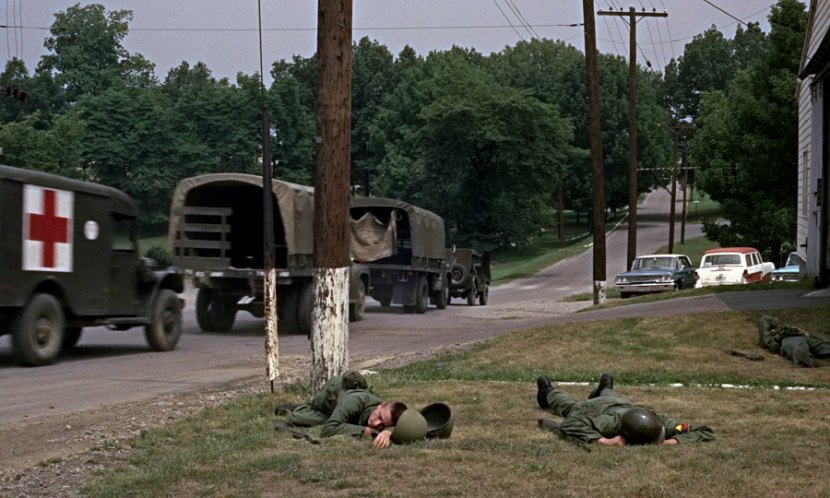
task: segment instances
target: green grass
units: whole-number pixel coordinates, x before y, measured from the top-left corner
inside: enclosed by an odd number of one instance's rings
[[[566,220],[564,235],[564,241],[560,241],[555,230],[542,232],[540,236],[528,244],[515,248],[502,248],[492,252],[491,281],[494,285],[507,282],[514,279],[529,276],[557,262],[585,251],[585,245],[593,241],[588,230],[586,215],[582,215],[581,223],[577,224],[575,219]],[[625,216],[626,212],[621,211],[606,223],[606,231],[611,229]],[[569,212],[569,217],[574,216]]]
[[[825,453],[830,427],[826,422],[826,399],[830,384],[824,370],[800,368],[757,347],[756,325],[760,312],[731,312],[663,318],[633,318],[551,326],[515,332],[457,354],[445,355],[369,376],[373,389],[388,399],[401,399],[418,408],[434,401],[448,402],[454,412],[454,428],[451,438],[375,450],[366,439],[334,438],[312,445],[271,429],[275,404],[302,401],[309,395],[306,384],[293,384],[277,392],[239,398],[222,407],[212,408],[157,430],[147,431],[128,443],[131,448],[90,478],[84,496],[205,496],[439,497],[562,496],[676,497],[767,496],[826,496],[830,485],[830,462]],[[535,406],[535,377],[546,372],[556,383],[575,382],[562,388],[581,398],[589,393],[601,371],[613,372],[617,392],[685,422],[708,424],[715,432],[715,442],[677,447],[593,448],[589,454],[537,428],[536,419],[550,415]],[[806,310],[784,310],[773,313],[783,321],[819,333],[830,334],[830,307]],[[729,348],[763,355],[763,361],[750,361],[724,353]],[[750,386],[746,389],[725,389],[724,384]],[[805,386],[806,390],[787,390],[786,386]]]

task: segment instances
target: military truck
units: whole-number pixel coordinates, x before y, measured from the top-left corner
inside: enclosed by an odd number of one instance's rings
[[[446,251],[450,266],[450,287],[449,294],[450,298],[462,298],[467,300],[467,304],[471,306],[476,305],[476,300],[483,306],[488,304],[489,297],[490,271],[490,257],[489,253],[482,254],[471,248],[458,248],[454,246]]]
[[[74,347],[80,339],[83,327],[104,325],[116,331],[143,325],[147,342],[154,351],[166,351],[174,349],[180,337],[182,324],[181,303],[177,293],[183,292],[183,280],[176,270],[159,268],[153,260],[140,257],[136,234],[137,211],[131,199],[124,193],[113,188],[45,173],[0,165],[0,295],[0,334],[11,334],[15,360],[21,365],[36,366],[54,363],[62,350]]]
[[[446,308],[449,297],[449,268],[446,257],[444,220],[437,214],[399,200],[375,197],[355,197],[350,204],[351,251],[353,260],[369,268],[371,285],[367,294],[386,308],[394,304],[402,304],[406,312],[424,313],[430,302],[440,309]]]
[[[196,316],[199,327],[205,332],[226,332],[231,330],[238,312],[244,311],[261,318],[264,313],[264,240],[263,181],[261,176],[237,173],[219,173],[186,178],[179,182],[172,196],[168,237],[174,263],[197,289],[196,302]],[[275,179],[272,183],[277,285],[278,330],[306,335],[310,333],[313,302],[313,188]],[[367,270],[355,264],[350,273],[349,311],[350,321],[359,321],[363,316],[366,290],[369,286]]]

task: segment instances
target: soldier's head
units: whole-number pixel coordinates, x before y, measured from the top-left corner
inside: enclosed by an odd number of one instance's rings
[[[402,413],[407,410],[407,406],[403,403],[398,401],[393,401],[389,402],[385,401],[379,404],[371,414],[368,419],[367,426],[377,431],[380,431],[388,427],[391,427],[396,425]]]
[[[665,437],[665,429],[658,419],[650,410],[640,407],[635,407],[627,410],[622,417],[622,425],[620,434],[625,440],[627,444],[636,445],[662,443]]]

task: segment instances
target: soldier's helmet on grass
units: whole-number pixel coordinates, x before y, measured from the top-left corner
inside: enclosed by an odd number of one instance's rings
[[[419,411],[410,408],[403,412],[397,422],[391,436],[392,441],[399,444],[405,444],[425,439],[427,434],[427,421]]]
[[[641,407],[635,407],[627,410],[623,415],[622,420],[622,426],[620,435],[625,439],[627,444],[637,445],[661,443],[665,437],[665,429],[656,416],[650,411]]]
[[[452,432],[454,421],[451,409],[447,404],[438,402],[430,404],[422,408],[420,412],[427,421],[427,429],[426,438],[449,438]]]

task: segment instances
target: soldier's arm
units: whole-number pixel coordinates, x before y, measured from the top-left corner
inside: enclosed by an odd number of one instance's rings
[[[366,427],[353,423],[359,419],[364,407],[361,399],[357,397],[343,396],[338,402],[332,414],[324,424],[321,433],[321,437],[329,437],[339,435],[362,436]]]

